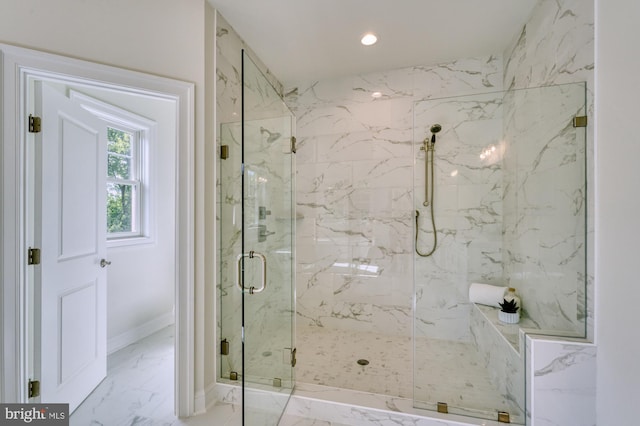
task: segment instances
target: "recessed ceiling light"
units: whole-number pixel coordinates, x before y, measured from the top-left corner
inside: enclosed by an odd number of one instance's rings
[[[382,95],[382,93],[378,91],[374,92],[370,95],[374,98],[380,98]]]
[[[367,33],[362,37],[361,42],[363,45],[368,46],[375,44],[377,41],[377,36],[372,33]]]

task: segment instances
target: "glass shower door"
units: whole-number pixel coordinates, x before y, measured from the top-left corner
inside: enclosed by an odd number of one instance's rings
[[[432,256],[414,255],[415,287],[414,350],[414,407],[525,425],[527,409],[525,365],[526,357],[525,337],[527,333],[584,338],[586,333],[586,192],[586,122],[586,88],[584,82],[419,101],[414,104],[416,172],[414,176],[415,208],[423,213],[417,223],[418,249],[429,251],[434,240],[429,214],[434,211],[439,243]],[[473,300],[469,290],[472,283],[482,283],[504,288],[515,287],[521,299],[520,319],[517,325],[500,321],[498,303],[504,300]],[[427,208],[423,205],[425,190],[425,154],[419,148],[435,123],[442,126],[435,154],[435,202]]]
[[[241,249],[235,260],[237,268],[237,290],[242,293],[243,374],[242,379],[244,424],[277,425],[294,385],[293,367],[295,363],[294,334],[294,169],[293,116],[277,93],[247,54],[243,50],[241,151],[242,161],[242,197],[241,214],[242,218]]]

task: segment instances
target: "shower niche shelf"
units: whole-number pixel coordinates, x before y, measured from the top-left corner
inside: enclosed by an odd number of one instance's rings
[[[520,348],[524,346],[524,337],[526,333],[539,331],[535,325],[535,323],[525,316],[521,317],[520,322],[516,324],[506,324],[499,321],[498,316],[499,308],[476,304],[475,305],[474,310],[481,315],[485,322],[491,326],[497,334],[501,336],[505,341],[509,343],[511,347],[516,353],[520,354]]]
[[[502,340],[508,342],[510,346],[517,354],[521,355],[521,348],[524,348],[525,338],[527,334],[547,337],[551,339],[562,338],[560,339],[581,343],[588,343],[589,341],[579,334],[568,331],[548,330],[539,328],[535,322],[526,316],[521,317],[520,322],[516,324],[505,324],[498,319],[499,308],[494,308],[489,306],[474,304],[473,316],[476,320],[472,322],[472,332],[475,336],[482,335],[483,331],[482,322],[489,324],[493,332],[492,334],[500,336]],[[479,315],[482,319],[478,320]]]

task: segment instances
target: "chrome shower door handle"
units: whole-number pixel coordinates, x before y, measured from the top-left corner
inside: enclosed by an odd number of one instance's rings
[[[267,285],[267,267],[266,258],[263,254],[253,251],[248,252],[250,253],[240,253],[237,257],[236,284],[243,293],[247,292],[251,294],[259,293],[265,290]],[[247,289],[244,287],[243,276],[242,272],[243,260],[246,256],[251,259],[258,257],[261,261],[262,271],[261,286],[257,288],[252,286]]]

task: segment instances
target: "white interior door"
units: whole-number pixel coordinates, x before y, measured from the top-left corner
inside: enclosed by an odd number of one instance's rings
[[[35,238],[40,239],[41,257],[40,274],[36,273],[36,303],[40,303],[40,329],[36,336],[37,364],[39,352],[41,402],[69,403],[72,412],[102,380],[106,375],[106,268],[100,262],[106,258],[106,150],[107,138],[106,125],[72,102],[52,86],[37,82],[35,89],[35,113],[42,118],[42,131],[36,135],[36,164],[36,169],[42,174],[35,178],[36,217]]]

